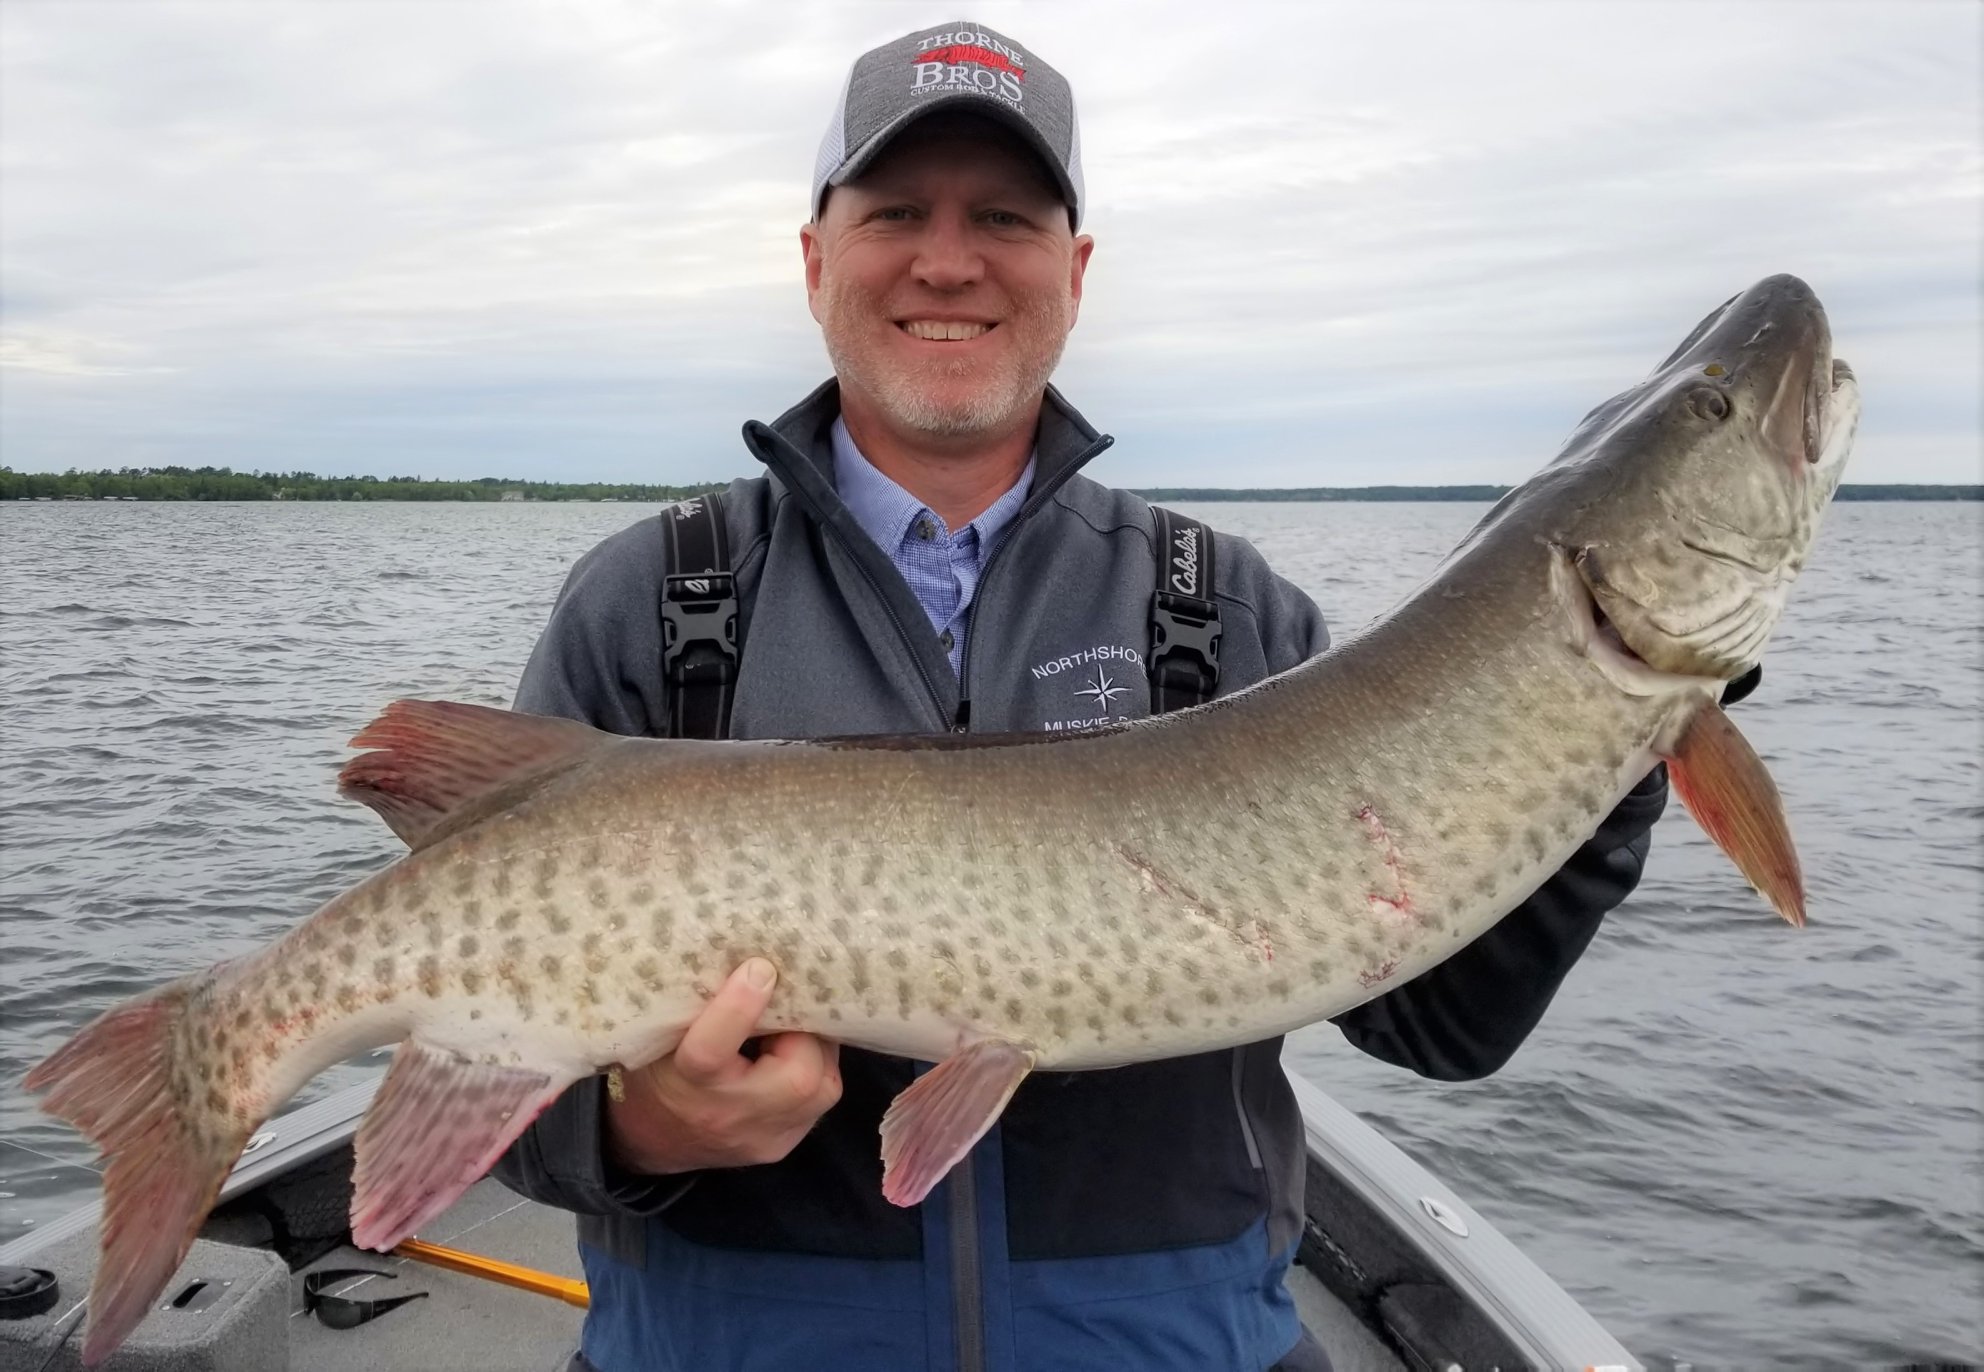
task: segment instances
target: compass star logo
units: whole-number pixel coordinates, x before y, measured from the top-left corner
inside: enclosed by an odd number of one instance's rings
[[[1105,672],[1098,668],[1096,675],[1086,687],[1077,689],[1075,695],[1093,698],[1101,714],[1108,714],[1112,699],[1117,695],[1126,694],[1129,688],[1116,685],[1111,677]]]

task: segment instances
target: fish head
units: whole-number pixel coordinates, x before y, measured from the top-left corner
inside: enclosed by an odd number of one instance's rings
[[[1814,291],[1796,276],[1778,275],[1760,282],[1712,312],[1645,382],[1590,414],[1561,457],[1588,498],[1568,503],[1569,522],[1552,537],[1590,593],[1596,629],[1626,653],[1661,673],[1729,681],[1758,663],[1844,469],[1859,418],[1859,387],[1848,364],[1832,356],[1830,325]]]

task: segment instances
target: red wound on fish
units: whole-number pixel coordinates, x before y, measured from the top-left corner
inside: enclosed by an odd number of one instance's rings
[[[26,1089],[47,1092],[42,1108],[76,1125],[101,1151],[105,1160],[101,1228],[101,1258],[92,1282],[82,1360],[87,1367],[107,1357],[145,1317],[184,1257],[250,1131],[231,1111],[213,1111],[201,1100],[182,1100],[175,1088],[175,1031],[186,1010],[189,990],[202,978],[188,978],[106,1012],[26,1076]]]
[[[575,721],[452,702],[398,700],[350,741],[353,747],[376,749],[350,761],[339,774],[339,792],[374,809],[412,849],[431,842],[443,820],[469,802],[580,756],[612,737]]]
[[[894,1099],[881,1123],[884,1198],[899,1206],[917,1205],[991,1127],[1035,1061],[1035,1054],[1005,1040],[989,1040],[974,1044],[932,1068]]]
[[[1385,908],[1404,921],[1416,921],[1417,916],[1405,881],[1400,851],[1388,828],[1373,806],[1366,804],[1355,815],[1363,825],[1370,839],[1383,852],[1383,861],[1391,876],[1393,888],[1391,892],[1371,891],[1367,897],[1372,906]]]
[[[1801,869],[1776,786],[1752,748],[1720,708],[1711,702],[1696,716],[1667,760],[1673,788],[1698,824],[1785,920],[1798,927],[1806,923]]]
[[[569,1083],[540,1072],[468,1061],[410,1039],[402,1044],[357,1133],[351,1220],[355,1246],[386,1251],[449,1207]]]

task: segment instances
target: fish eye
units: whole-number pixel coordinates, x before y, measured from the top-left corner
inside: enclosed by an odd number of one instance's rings
[[[1702,419],[1718,421],[1728,417],[1730,406],[1727,396],[1719,389],[1711,386],[1696,386],[1687,393],[1684,402],[1689,410]]]

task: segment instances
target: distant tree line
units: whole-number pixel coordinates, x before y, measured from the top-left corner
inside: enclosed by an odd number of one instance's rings
[[[1835,493],[1835,501],[1984,501],[1984,485],[1935,484],[1842,484]]]
[[[1508,492],[1512,487],[1497,485],[1392,486],[1348,488],[1167,488],[1139,489],[1135,494],[1156,502],[1225,501],[1274,502],[1355,501],[1386,502],[1492,502]]]
[[[1494,502],[1513,488],[1494,485],[1392,486],[1347,488],[1159,488],[1136,491],[1139,496],[1158,502],[1181,501],[1323,502],[1340,501],[1395,502]],[[1984,501],[1984,485],[1938,484],[1844,484],[1838,489],[1834,499],[1844,501]]]
[[[633,502],[671,502],[721,488],[717,485],[671,485],[636,483],[572,483],[523,481],[486,477],[464,481],[427,480],[416,477],[325,477],[310,473],[239,473],[219,467],[128,468],[92,472],[20,473],[0,465],[0,500],[123,499],[178,501],[390,501],[615,500]],[[1135,492],[1153,501],[1364,502],[1493,502],[1512,489],[1501,485],[1384,486],[1348,488],[1154,488]],[[1835,498],[1844,501],[1984,501],[1984,485],[1843,484]]]
[[[200,467],[125,468],[115,471],[47,473],[24,473],[0,466],[0,500],[131,499],[154,501],[501,501],[507,498],[542,501],[609,499],[634,502],[669,502],[720,488],[709,484],[684,486],[640,483],[571,483],[507,480],[491,477],[460,481],[429,480],[405,476],[322,477],[309,472],[239,473],[226,468]]]

